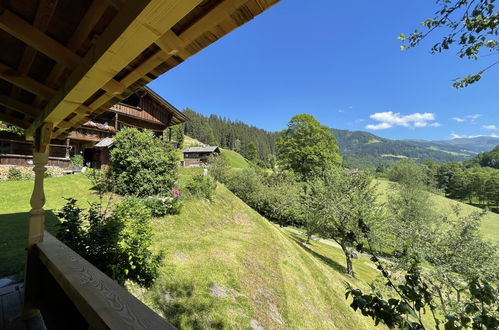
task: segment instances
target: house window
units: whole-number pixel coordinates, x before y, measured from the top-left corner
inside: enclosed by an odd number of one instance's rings
[[[0,154],[10,154],[11,152],[11,150],[10,145],[11,145],[9,141],[0,141]]]

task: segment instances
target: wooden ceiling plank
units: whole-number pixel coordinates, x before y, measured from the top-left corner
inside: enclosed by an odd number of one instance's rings
[[[19,101],[11,97],[4,95],[0,95],[0,105],[4,106],[10,109],[13,109],[17,111],[21,112],[34,118],[35,117],[41,113],[42,109],[40,109]]]
[[[179,38],[183,40],[188,43],[193,41],[205,32],[217,25],[238,9],[243,5],[249,1],[247,0],[232,0],[228,1],[226,0],[219,4],[208,13],[202,17],[195,23],[179,35]]]
[[[142,52],[167,31],[203,0],[177,0],[165,1],[161,0],[137,1],[128,1],[97,41],[93,48],[89,51],[82,62],[72,73],[58,93],[47,105],[43,113],[30,127],[27,132],[27,136],[32,136],[37,127],[44,122],[60,123],[69,114],[73,112],[92,95]]]
[[[94,27],[100,19],[104,13],[108,5],[105,1],[98,0],[94,0],[83,17],[74,33],[73,34],[67,44],[67,47],[74,52],[75,52],[79,49]]]
[[[79,49],[103,14],[106,8],[105,2],[98,0],[94,0],[90,6],[71,37],[70,38],[67,46],[71,51],[75,52]],[[59,63],[56,63],[47,77],[45,83],[50,86],[54,84],[63,73],[65,68],[63,64]],[[37,98],[34,103],[36,105],[40,104],[41,99]]]
[[[29,124],[26,120],[21,120],[6,114],[0,112],[0,120],[19,127],[24,129],[28,128]]]
[[[33,25],[42,32],[46,31],[53,15],[58,2],[57,0],[41,0],[38,6]],[[28,74],[30,70],[32,64],[36,56],[37,51],[30,46],[26,45],[18,67],[18,71],[22,74]],[[22,89],[14,85],[10,94],[14,99],[18,99]]]
[[[22,88],[46,99],[52,98],[56,93],[56,91],[37,81],[27,76],[22,74],[11,68],[5,65],[0,63],[0,78],[6,80],[12,84]]]
[[[68,68],[73,69],[81,62],[81,58],[73,52],[35,27],[13,13],[7,9],[3,9],[0,13],[0,28],[10,34],[37,50],[58,62],[62,63]]]

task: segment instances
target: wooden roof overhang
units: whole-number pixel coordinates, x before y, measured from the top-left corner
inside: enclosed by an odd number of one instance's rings
[[[108,109],[113,105],[217,40],[232,30],[250,20],[280,0],[65,0],[0,0],[0,120],[26,129],[26,137],[31,140],[36,132],[56,138]]]

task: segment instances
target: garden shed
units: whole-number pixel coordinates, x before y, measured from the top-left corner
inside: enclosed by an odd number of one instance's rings
[[[166,329],[173,327],[167,321],[151,310],[92,265],[44,230],[44,207],[45,201],[43,182],[52,139],[65,139],[67,134],[140,90],[147,84],[275,4],[278,0],[39,0],[14,1],[2,0],[0,7],[0,120],[24,129],[26,138],[32,142],[35,177],[27,237],[27,261],[25,273],[22,320],[43,320],[47,328],[74,329]]]

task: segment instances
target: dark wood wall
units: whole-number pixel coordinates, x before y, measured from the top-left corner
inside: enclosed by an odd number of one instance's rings
[[[160,125],[162,130],[166,128],[169,123],[171,119],[172,114],[161,105],[156,102],[156,101],[146,94],[145,96],[138,99],[133,105],[129,105],[121,103],[114,105],[110,110],[126,116],[135,118],[146,121],[151,123],[155,123]]]

